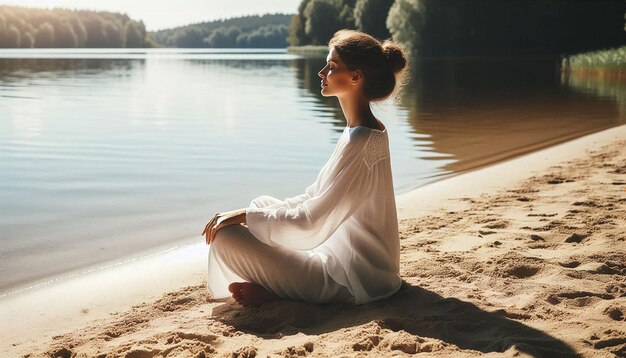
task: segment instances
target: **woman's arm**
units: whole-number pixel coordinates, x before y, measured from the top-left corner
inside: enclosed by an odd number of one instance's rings
[[[246,208],[241,208],[243,209],[239,209],[223,213],[221,213],[222,216],[226,216],[230,217],[227,219],[228,225],[233,224],[238,224],[242,223],[245,224],[246,222]]]

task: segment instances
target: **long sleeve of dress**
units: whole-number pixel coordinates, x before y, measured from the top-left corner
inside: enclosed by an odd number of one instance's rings
[[[246,210],[246,218],[248,229],[257,239],[271,246],[281,245],[287,247],[302,250],[308,250],[316,247],[328,239],[344,221],[350,217],[363,201],[371,181],[370,171],[363,161],[363,142],[358,135],[354,135],[334,153],[330,160],[320,173],[315,183],[309,186],[305,193],[271,205],[258,205],[257,201],[263,201],[263,196],[253,200]]]
[[[304,201],[310,198],[313,192],[315,185],[315,183],[306,189],[305,193],[283,199],[283,200],[273,197],[269,195],[263,195],[254,199],[253,202],[256,208],[275,209],[281,207],[293,208]]]
[[[308,187],[307,188],[304,193],[293,197],[291,197],[284,199],[284,202],[289,208],[293,208],[304,201],[310,199],[314,193],[315,183],[314,183]]]

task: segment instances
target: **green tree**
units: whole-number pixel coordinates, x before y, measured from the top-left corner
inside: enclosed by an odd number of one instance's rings
[[[286,41],[289,29],[286,25],[280,24],[282,25],[271,25],[263,26],[250,33],[247,38],[250,47],[271,48],[283,48],[287,45]]]
[[[99,17],[92,15],[83,15],[83,24],[87,34],[86,39],[85,46],[89,48],[99,48],[106,47],[107,43],[107,38],[106,34],[104,30],[104,21]]]
[[[343,5],[341,12],[339,14],[339,19],[341,23],[341,27],[343,28],[356,29],[356,25],[354,15],[354,7],[349,4],[344,2]]]
[[[380,39],[384,39],[391,36],[387,28],[386,23],[390,7],[394,4],[394,0],[357,0],[354,7],[354,18],[356,27],[360,30]]]
[[[55,35],[53,26],[49,23],[45,21],[37,30],[35,36],[35,46],[38,48],[50,48],[54,46],[55,42]]]
[[[0,15],[0,48],[7,48],[8,40],[8,29],[6,25],[6,21],[5,17],[1,12]]]
[[[334,33],[342,27],[338,18],[340,11],[337,7],[335,2],[331,2],[324,0],[311,0],[304,10],[303,14],[306,19],[305,28],[305,33],[310,37],[312,45],[326,45]]]
[[[19,21],[19,16],[13,11],[9,8],[4,8],[3,11],[2,17],[3,21],[0,22],[1,27],[3,22],[4,23],[3,27],[8,31],[8,28],[12,25],[16,25]]]
[[[35,41],[33,35],[28,31],[22,35],[21,40],[20,47],[25,48],[32,48],[34,47],[34,43]]]
[[[231,26],[227,28],[219,28],[212,33],[206,40],[210,45],[211,47],[218,48],[227,48],[238,47],[237,39],[242,32],[237,26]]]
[[[76,36],[77,42],[77,47],[81,48],[85,47],[87,39],[87,32],[83,23],[74,13],[69,18],[69,23],[71,24],[73,31]]]
[[[292,16],[289,31],[288,39],[288,43],[292,46],[296,46],[308,44],[311,41],[305,30],[306,18],[304,15],[304,10],[311,0],[302,0],[300,3],[296,14]]]
[[[386,25],[392,36],[393,40],[405,44],[408,48],[412,55],[417,55],[421,42],[422,30],[425,23],[425,12],[423,1],[417,0],[396,0],[390,9],[386,21]]]
[[[250,43],[249,39],[250,37],[250,33],[242,33],[237,37],[236,41],[237,47],[243,48],[247,48],[250,47]]]
[[[145,41],[146,33],[144,25],[143,27],[143,22],[138,23],[133,21],[128,21],[125,26],[126,47],[131,48],[138,48],[145,47]]]
[[[152,48],[153,48],[164,47],[156,41],[152,35],[147,35],[145,39],[145,47]]]
[[[74,31],[72,25],[68,22],[64,21],[55,27],[55,47],[60,48],[74,48],[78,46],[78,40],[77,36]]]
[[[124,47],[128,38],[136,45],[144,46],[146,34],[144,23],[131,20],[127,15],[117,13],[59,9],[37,9],[18,6],[0,5],[0,47],[56,47],[60,48],[81,47]],[[127,32],[127,24],[130,24]]]
[[[21,36],[20,32],[17,27],[13,26],[15,25],[9,25],[7,29],[7,42],[6,44],[8,48],[16,48],[20,47]]]
[[[251,38],[259,39],[260,41],[264,41],[265,37],[271,34],[278,34],[281,32],[276,29],[259,31],[262,27],[272,25],[285,25],[280,28],[288,28],[293,18],[292,14],[267,14],[263,15],[252,15],[200,23],[189,26],[182,27],[157,31],[149,34],[158,44],[169,46],[200,47],[211,47],[216,45],[219,47],[241,47],[260,46],[257,42],[249,43]],[[199,31],[195,34],[187,34],[188,28],[195,28]],[[218,32],[214,32],[221,28]]]
[[[222,48],[231,47],[231,44],[228,38],[227,34],[227,30],[223,28],[218,28],[211,33],[206,40],[209,46],[215,48]]]
[[[126,35],[119,23],[115,21],[106,21],[104,25],[104,30],[106,37],[106,47],[111,48],[121,48],[125,47]]]
[[[176,47],[180,47],[193,48],[204,47],[204,34],[200,28],[194,27],[189,27],[182,29],[178,29],[175,33],[173,37],[173,42]]]
[[[5,48],[7,47],[6,43],[8,42],[7,39],[8,35],[7,34],[7,29],[6,27],[4,18],[0,16],[0,48]]]

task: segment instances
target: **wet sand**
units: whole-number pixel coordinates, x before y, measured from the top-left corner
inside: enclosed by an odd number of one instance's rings
[[[363,356],[404,356],[417,353],[427,356],[496,356],[563,357],[578,356],[609,357],[626,356],[626,129],[622,125],[479,170],[468,172],[412,191],[397,198],[402,249],[401,272],[405,282],[400,291],[389,299],[360,306],[341,304],[316,305],[284,300],[251,309],[238,306],[233,300],[207,301],[204,281],[206,264],[201,245],[184,249],[155,265],[142,262],[100,273],[97,280],[59,283],[21,297],[0,301],[0,349],[11,356],[146,357]]]

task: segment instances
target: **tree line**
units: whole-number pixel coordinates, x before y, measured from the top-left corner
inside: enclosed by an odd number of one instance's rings
[[[146,47],[150,45],[146,40],[146,30],[142,21],[134,21],[124,14],[108,12],[60,9],[37,9],[15,6],[0,6],[0,48],[105,48]]]
[[[325,45],[337,29],[348,28],[364,31],[380,39],[391,38],[406,45],[413,55],[436,56],[515,55],[545,55],[570,54],[593,50],[616,47],[626,43],[624,17],[626,2],[610,0],[320,0],[301,0],[296,14],[272,14],[247,16],[200,23],[153,32],[147,34],[143,22],[130,19],[127,15],[117,13],[58,9],[35,9],[16,6],[0,6],[0,47],[8,48],[49,47],[152,47],[156,46],[206,48],[253,48],[282,48],[288,46]]]
[[[265,14],[239,17],[201,23],[153,32],[149,33],[156,43],[162,46],[172,47],[211,48],[286,48],[291,14]]]
[[[545,55],[568,54],[594,49],[615,47],[626,43],[624,17],[626,4],[622,1],[604,0],[446,0],[302,0],[291,22],[288,43],[293,46],[326,44],[336,30],[343,28],[352,28],[366,32],[380,39],[390,38],[406,44],[412,53],[428,56],[518,55]]]

